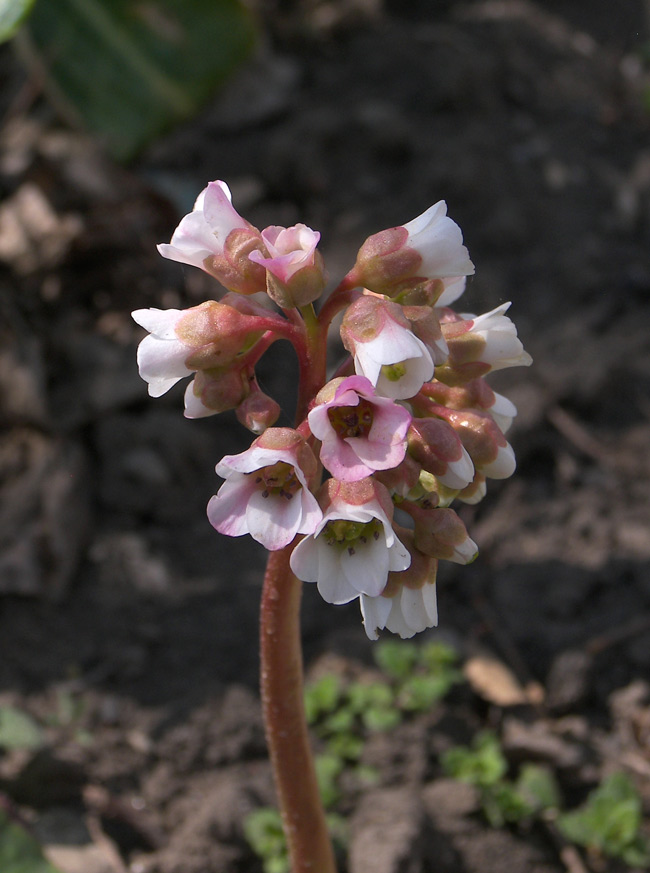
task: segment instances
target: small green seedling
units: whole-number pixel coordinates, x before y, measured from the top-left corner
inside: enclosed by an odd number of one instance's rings
[[[579,809],[559,816],[557,823],[564,836],[569,840],[584,847],[592,854],[619,858],[629,866],[650,868],[650,841],[641,833],[642,819],[642,808],[641,801],[632,783],[625,774],[619,772],[611,775],[589,795],[586,803]]]
[[[505,779],[508,766],[497,738],[492,732],[481,732],[475,738],[471,747],[456,747],[448,751],[442,760],[443,767],[449,775],[475,786],[479,791],[482,811],[492,827],[502,827],[506,822],[515,823],[530,819],[546,809],[557,808],[560,803],[558,788],[550,771],[540,766],[529,764],[523,766],[515,782]]]
[[[250,813],[244,821],[244,834],[247,841],[256,855],[262,859],[264,873],[289,873],[289,856],[280,813],[276,808],[264,807]]]

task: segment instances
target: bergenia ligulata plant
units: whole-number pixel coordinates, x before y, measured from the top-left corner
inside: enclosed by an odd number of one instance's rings
[[[517,411],[512,403],[492,390],[484,378],[493,370],[531,364],[504,304],[484,315],[460,315],[452,309],[474,269],[458,227],[441,200],[409,223],[374,234],[363,243],[352,268],[316,310],[328,280],[318,246],[320,234],[305,226],[256,228],[235,211],[227,184],[215,180],[199,196],[192,212],[182,219],[169,244],[159,245],[162,256],[205,270],[227,290],[215,286],[215,299],[185,310],[137,310],[132,316],[148,333],[138,348],[139,370],[155,398],[186,377],[191,377],[185,392],[185,417],[198,418],[233,409],[242,425],[255,435],[248,449],[220,459],[215,472],[225,480],[207,506],[208,519],[218,532],[231,536],[250,535],[269,551],[261,604],[261,686],[267,737],[294,872],[334,873],[334,859],[318,792],[303,710],[299,608],[302,582],[315,583],[325,602],[339,605],[358,599],[366,635],[374,640],[383,629],[407,638],[437,624],[436,575],[440,559],[467,565],[478,551],[451,502],[478,503],[486,493],[486,479],[508,478],[515,470],[515,457],[505,435]],[[260,390],[254,369],[268,348],[280,338],[292,343],[300,365],[295,427],[275,427],[281,411],[277,402]],[[328,380],[328,336],[333,319],[340,313],[342,343],[349,354]]]

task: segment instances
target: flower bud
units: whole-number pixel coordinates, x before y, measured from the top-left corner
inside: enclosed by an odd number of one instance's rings
[[[287,228],[272,226],[267,228],[260,234],[270,257],[265,257],[259,249],[250,253],[250,260],[266,269],[266,289],[269,296],[277,305],[284,309],[304,306],[314,301],[321,295],[326,283],[326,277],[322,256],[315,250],[321,235],[302,224]]]
[[[226,367],[198,371],[194,379],[188,386],[185,393],[185,417],[192,419],[200,418],[233,409],[239,406],[249,394],[251,381],[255,378],[253,374],[233,367]]]
[[[255,316],[243,314],[228,304],[212,300],[204,303],[185,312],[175,325],[175,332],[178,339],[188,347],[188,355],[185,361],[186,366],[192,370],[208,369],[227,365],[245,348],[251,346],[264,332],[265,326],[259,326],[259,321]]]
[[[469,564],[476,558],[478,551],[476,544],[471,540],[463,523],[454,510],[449,508],[426,508],[421,505],[407,501],[400,504],[400,508],[407,512],[414,519],[414,543],[418,550],[429,556],[462,564]]]
[[[417,418],[412,421],[408,436],[408,453],[427,472],[433,475],[445,486],[452,489],[463,489],[473,480],[474,468],[470,457],[452,426],[446,422],[436,418]]]
[[[262,434],[265,430],[275,424],[281,412],[280,406],[274,399],[262,392],[256,380],[251,386],[251,393],[236,407],[236,415],[239,422],[256,435]]]
[[[489,478],[502,479],[510,477],[516,468],[514,453],[499,427],[488,413],[471,410],[446,410],[444,418],[455,430],[478,471]]]

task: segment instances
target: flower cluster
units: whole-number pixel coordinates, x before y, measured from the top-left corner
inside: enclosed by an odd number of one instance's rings
[[[219,532],[232,536],[249,534],[269,550],[291,548],[290,566],[297,579],[314,583],[325,600],[336,605],[359,599],[366,632],[373,640],[383,628],[407,638],[437,623],[436,574],[440,559],[465,564],[476,558],[477,548],[451,504],[454,499],[475,504],[485,495],[487,478],[506,478],[515,471],[515,457],[505,435],[516,413],[515,405],[491,389],[484,377],[494,369],[531,364],[504,305],[484,315],[460,315],[450,308],[465,290],[466,277],[475,273],[459,228],[448,216],[442,200],[411,222],[370,236],[359,250],[355,265],[316,312],[313,304],[322,295],[328,279],[317,246],[321,235],[305,226],[256,228],[235,211],[225,182],[210,182],[167,244],[158,247],[162,256],[203,269],[228,289],[219,298],[186,310],[137,310],[132,317],[149,333],[138,346],[138,365],[152,396],[160,396],[185,376],[194,376],[185,391],[185,415],[193,419],[234,408],[240,422],[256,436],[248,450],[222,458],[215,470],[225,481],[207,507],[209,521]],[[274,427],[281,409],[257,384],[254,366],[277,339],[289,339],[298,355],[300,379],[296,428]],[[344,310],[340,336],[348,355],[331,380],[326,379],[327,334],[334,315]]]

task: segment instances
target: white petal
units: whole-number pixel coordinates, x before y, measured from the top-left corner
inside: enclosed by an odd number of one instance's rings
[[[509,443],[502,447],[498,447],[498,451],[496,459],[490,463],[481,467],[481,471],[486,477],[496,479],[504,479],[510,477],[514,472],[516,468],[516,461],[513,449]]]
[[[302,517],[300,501],[297,495],[290,501],[279,495],[270,495],[265,498],[260,490],[256,490],[250,497],[246,509],[246,520],[251,536],[269,550],[277,550],[287,545],[294,539]]]
[[[467,451],[462,446],[462,455],[459,460],[448,462],[448,467],[447,472],[443,475],[435,477],[445,486],[454,490],[459,490],[465,488],[469,483],[473,481],[475,471],[473,463]]]
[[[149,394],[155,398],[165,393],[177,382],[193,372],[185,364],[189,351],[188,347],[177,340],[164,340],[150,334],[139,343],[137,354],[137,361],[140,375],[149,385]]]
[[[378,596],[386,586],[389,569],[389,553],[385,542],[381,538],[377,540],[370,540],[365,544],[357,543],[352,549],[341,552],[341,565],[345,576],[349,584],[358,594],[362,593],[371,596]]]
[[[392,599],[380,596],[376,597],[370,597],[363,594],[360,598],[360,604],[363,622],[366,633],[369,639],[375,640],[378,639],[378,630],[385,628],[392,604]]]
[[[150,333],[154,334],[160,339],[177,339],[175,331],[175,327],[181,317],[185,314],[182,310],[172,309],[163,310],[154,308],[140,309],[132,312],[131,316],[136,323],[141,326]]]
[[[204,405],[200,397],[195,394],[194,390],[194,379],[187,386],[184,396],[184,403],[185,407],[184,416],[189,419],[197,419],[210,416],[216,414],[216,410],[210,408]],[[218,471],[220,475],[224,475]]]

